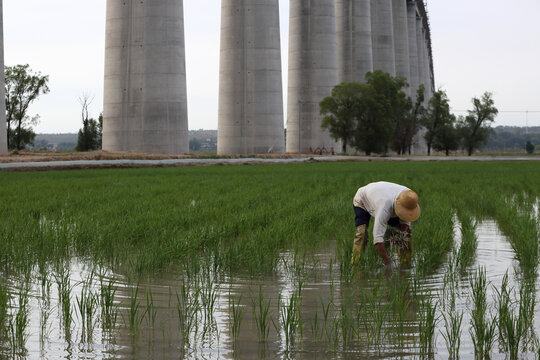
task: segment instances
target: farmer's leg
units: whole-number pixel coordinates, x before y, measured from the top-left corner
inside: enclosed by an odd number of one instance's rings
[[[368,232],[368,227],[371,216],[367,211],[359,207],[354,207],[356,232],[354,239],[352,255],[351,264],[357,263],[359,260],[361,255],[364,250],[368,240],[369,235]]]

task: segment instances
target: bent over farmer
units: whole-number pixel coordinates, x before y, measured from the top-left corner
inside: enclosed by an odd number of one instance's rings
[[[353,201],[355,216],[356,234],[354,240],[352,260],[353,264],[358,261],[368,241],[369,236],[367,231],[371,217],[374,217],[373,239],[377,252],[382,258],[386,270],[391,270],[394,266],[386,251],[384,244],[384,235],[388,225],[395,227],[402,231],[407,232],[408,236],[407,240],[408,244],[406,251],[405,258],[401,261],[408,261],[412,244],[410,225],[420,217],[420,207],[418,203],[418,197],[415,192],[404,186],[393,183],[381,181],[369,184],[358,189],[354,197]]]

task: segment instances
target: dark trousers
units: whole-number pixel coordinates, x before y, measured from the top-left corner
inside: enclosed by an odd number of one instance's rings
[[[370,219],[371,219],[371,215],[365,210],[364,209],[359,207],[353,206],[355,214],[355,226],[357,227],[363,225],[369,225]],[[398,227],[400,223],[400,221],[398,217],[393,217],[395,218],[391,218],[388,222],[388,226],[389,225],[393,227]]]

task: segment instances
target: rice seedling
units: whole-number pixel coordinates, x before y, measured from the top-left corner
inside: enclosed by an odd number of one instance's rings
[[[387,329],[384,326],[387,320],[392,307],[392,302],[384,302],[382,291],[382,281],[379,279],[372,287],[371,291],[366,291],[362,293],[363,299],[362,301],[365,306],[365,311],[366,313],[363,319],[365,331],[366,331],[366,343],[369,345],[374,345],[382,343],[388,335]]]
[[[270,310],[269,312],[270,304],[270,299],[265,301],[262,290],[261,285],[259,288],[259,293],[257,299],[251,299],[252,302],[253,312],[255,318],[257,331],[259,342],[264,343],[267,341],[269,333],[270,327]]]
[[[230,312],[229,325],[231,330],[233,341],[234,346],[238,345],[239,336],[243,318],[243,310],[240,304],[242,298],[241,294],[236,303],[232,298],[229,293],[229,304]]]
[[[418,323],[419,331],[420,353],[421,358],[429,357],[434,353],[435,335],[435,331],[439,317],[436,316],[438,304],[429,293],[421,297],[420,302],[419,319]]]
[[[57,288],[62,321],[62,327],[64,331],[65,338],[67,342],[71,342],[71,334],[73,319],[72,307],[71,302],[73,286],[70,280],[70,271],[68,266],[64,264],[61,264],[57,274],[55,274]]]
[[[517,359],[521,348],[525,351],[528,344],[534,345],[536,337],[534,333],[534,328],[531,314],[534,314],[535,302],[535,293],[534,284],[527,280],[523,280],[519,292],[519,299],[514,301],[511,297],[512,290],[508,288],[508,274],[505,274],[500,291],[496,288],[497,296],[497,301],[498,319],[497,323],[499,332],[499,342],[502,348],[508,355],[511,360]]]
[[[472,291],[472,302],[473,306],[471,310],[471,327],[469,331],[470,332],[474,348],[475,356],[477,358],[488,358],[493,346],[495,338],[496,321],[490,317],[487,300],[487,288],[488,284],[485,269],[478,269],[471,279],[470,284]]]
[[[391,279],[389,286],[389,292],[390,300],[394,314],[396,317],[394,323],[394,327],[399,345],[404,347],[404,326],[407,319],[408,312],[412,303],[412,299],[409,293],[409,286],[408,282],[405,278],[395,277]]]
[[[321,336],[321,331],[322,331],[317,309],[316,311],[315,309],[315,313],[312,320],[311,321],[310,326],[312,337],[312,339],[315,343],[319,341],[319,336]]]
[[[506,330],[506,326],[511,324],[507,321],[511,318],[509,314],[512,306],[510,293],[511,289],[508,288],[508,272],[506,272],[504,276],[502,281],[500,290],[495,287],[494,288],[497,294],[497,302],[496,306],[498,314],[497,320],[498,332],[499,343],[503,349],[508,349]]]
[[[92,344],[93,342],[93,336],[96,324],[95,319],[99,302],[98,295],[91,290],[93,273],[91,274],[86,281],[83,281],[81,295],[76,297],[76,302],[78,306],[81,325],[81,343]]]
[[[26,343],[28,339],[29,311],[29,289],[28,284],[26,281],[21,287],[17,299],[17,303],[15,307],[12,306],[12,311],[9,320],[8,331],[9,329],[9,340],[11,352],[13,356],[21,357],[25,356],[27,352],[26,347]]]
[[[6,322],[8,318],[8,312],[10,300],[10,295],[8,290],[4,283],[3,279],[0,279],[0,341],[4,339],[6,335]]]
[[[352,307],[352,296],[345,296],[339,308],[339,322],[341,333],[342,342],[344,347],[348,346],[352,343],[354,338],[357,334],[356,324],[353,317],[351,316],[350,311]]]
[[[145,311],[147,315],[147,321],[149,326],[153,328],[155,327],[155,321],[157,317],[157,311],[158,311],[154,304],[153,294],[151,288],[150,288],[148,292],[146,294],[146,309]]]
[[[523,342],[525,348],[528,343],[532,343],[536,335],[534,328],[534,318],[530,315],[535,313],[536,303],[536,283],[534,278],[532,279],[522,279],[520,289],[519,311],[519,315],[523,321],[524,335],[525,338]]]
[[[459,353],[461,342],[461,336],[462,332],[461,328],[463,319],[463,312],[455,310],[447,312],[445,315],[443,312],[443,317],[445,325],[443,336],[448,352],[450,360],[459,359]]]
[[[112,278],[107,282],[105,282],[103,276],[100,279],[100,302],[99,302],[101,310],[101,322],[104,333],[108,333],[115,329],[119,312],[119,307],[115,303],[116,289],[115,282]]]
[[[49,302],[45,299],[39,299],[40,313],[40,332],[39,336],[40,344],[40,348],[43,349],[46,341],[49,337],[51,329],[50,327],[49,320],[50,319],[52,310]]]
[[[140,309],[140,301],[138,300],[139,288],[139,283],[135,287],[130,289],[130,303],[128,316],[130,333],[136,341],[138,339],[140,328],[141,330],[141,325],[144,319],[147,314],[146,309],[141,312]]]
[[[186,346],[190,346],[192,334],[195,341],[196,337],[197,324],[199,320],[198,316],[201,306],[199,300],[199,293],[200,289],[196,288],[192,293],[188,285],[184,280],[181,289],[181,294],[176,293],[177,303],[177,313],[179,320],[179,328],[182,339],[182,343]]]
[[[300,308],[299,304],[300,300],[298,294],[297,293],[292,293],[287,304],[283,299],[279,298],[278,300],[279,306],[280,318],[285,338],[285,342],[287,349],[296,342],[296,336],[299,329],[301,325],[300,314]]]
[[[334,352],[338,352],[340,342],[342,338],[341,335],[341,327],[339,315],[336,314],[333,318],[333,320],[330,327],[326,330],[326,334],[328,346],[329,351]]]
[[[212,275],[207,275],[209,276],[205,276],[200,293],[200,300],[202,308],[204,312],[204,318],[206,323],[209,324],[213,322],[213,316],[214,312],[219,291],[219,286],[214,280]]]

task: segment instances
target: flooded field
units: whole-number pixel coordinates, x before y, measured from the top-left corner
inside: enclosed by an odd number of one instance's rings
[[[471,281],[478,268],[485,269],[487,277],[487,299],[489,314],[495,319],[498,309],[497,296],[508,273],[508,289],[520,290],[514,251],[493,220],[477,224],[478,249],[475,261],[463,273],[451,269],[452,255],[448,256],[440,270],[427,276],[419,276],[414,269],[401,269],[389,277],[376,269],[360,272],[344,279],[332,245],[300,258],[292,253],[283,253],[275,276],[265,277],[236,275],[232,277],[214,273],[211,264],[198,274],[164,271],[155,276],[142,278],[135,283],[128,274],[114,274],[106,269],[93,266],[80,259],[73,261],[66,267],[34,274],[31,281],[7,277],[13,300],[11,309],[13,321],[8,328],[12,338],[21,343],[4,342],[2,352],[20,358],[74,359],[149,358],[249,359],[270,358],[319,358],[414,359],[422,356],[446,359],[450,357],[448,339],[448,322],[452,311],[463,316],[458,331],[460,343],[459,355],[461,359],[474,359],[474,346],[470,330],[472,304]],[[520,345],[520,356],[533,359],[538,347],[536,335],[532,333],[526,336]],[[429,325],[426,319],[426,306],[434,308],[433,346],[423,344],[422,334]],[[506,359],[506,352],[496,336],[491,353],[493,359]],[[529,315],[535,331],[540,324],[540,316],[533,311]],[[17,320],[20,311],[26,311],[26,326]],[[461,237],[456,229],[455,235],[458,245]]]
[[[536,313],[538,288],[540,167],[530,162],[497,162],[389,163],[320,163],[149,169],[114,169],[0,174],[0,353],[1,359],[349,359],[476,359],[532,359],[538,357],[540,320]],[[406,185],[418,193],[423,214],[414,225],[412,263],[386,275],[374,247],[369,245],[356,266],[350,266],[354,230],[352,198],[359,186],[382,179]],[[390,249],[391,256],[399,263],[397,249]]]

